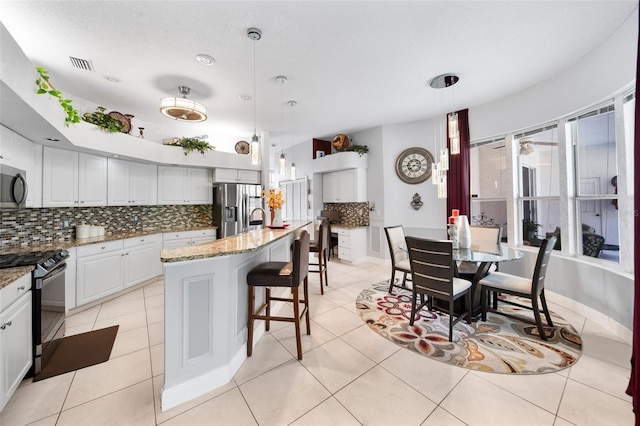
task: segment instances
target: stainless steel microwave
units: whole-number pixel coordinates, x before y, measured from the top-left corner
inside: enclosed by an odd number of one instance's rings
[[[22,208],[25,206],[28,190],[26,179],[26,172],[9,166],[0,164],[0,209],[17,209]]]

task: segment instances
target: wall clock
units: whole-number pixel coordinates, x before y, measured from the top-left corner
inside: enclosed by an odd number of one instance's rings
[[[416,184],[424,182],[431,176],[434,159],[431,153],[426,149],[418,147],[413,147],[405,150],[397,157],[395,169],[398,176],[402,181],[411,184]]]

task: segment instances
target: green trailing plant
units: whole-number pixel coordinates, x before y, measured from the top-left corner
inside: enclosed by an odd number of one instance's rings
[[[208,142],[198,138],[189,138],[185,137],[178,139],[176,145],[183,147],[185,157],[191,152],[195,150],[203,154],[207,151],[215,149],[215,146],[211,146]]]
[[[361,156],[368,152],[368,146],[366,145],[362,145],[354,144],[345,149],[347,150],[345,151],[351,151],[356,152]]]
[[[121,121],[105,113],[105,108],[101,106],[97,106],[95,112],[89,113],[85,113],[82,118],[86,122],[93,124],[99,127],[103,130],[107,132],[112,133],[121,132],[123,128],[123,125]]]
[[[65,118],[65,126],[68,126],[72,123],[76,123],[80,122],[80,117],[78,111],[72,107],[72,99],[64,99],[61,92],[55,88],[51,82],[47,70],[41,67],[35,67],[39,77],[35,81],[37,88],[37,94],[49,94],[49,95],[57,98],[61,106],[67,115]]]

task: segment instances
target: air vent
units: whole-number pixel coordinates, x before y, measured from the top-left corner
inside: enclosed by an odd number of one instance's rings
[[[93,63],[89,60],[82,59],[80,58],[70,57],[71,64],[76,68],[84,70],[93,71],[94,71],[92,64]]]

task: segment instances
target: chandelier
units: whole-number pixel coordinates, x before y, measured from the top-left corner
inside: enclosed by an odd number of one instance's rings
[[[179,121],[196,122],[201,122],[207,119],[206,107],[199,102],[187,99],[187,96],[190,92],[190,88],[185,86],[179,86],[178,89],[183,96],[181,98],[175,97],[169,97],[161,99],[160,112],[167,117]]]

